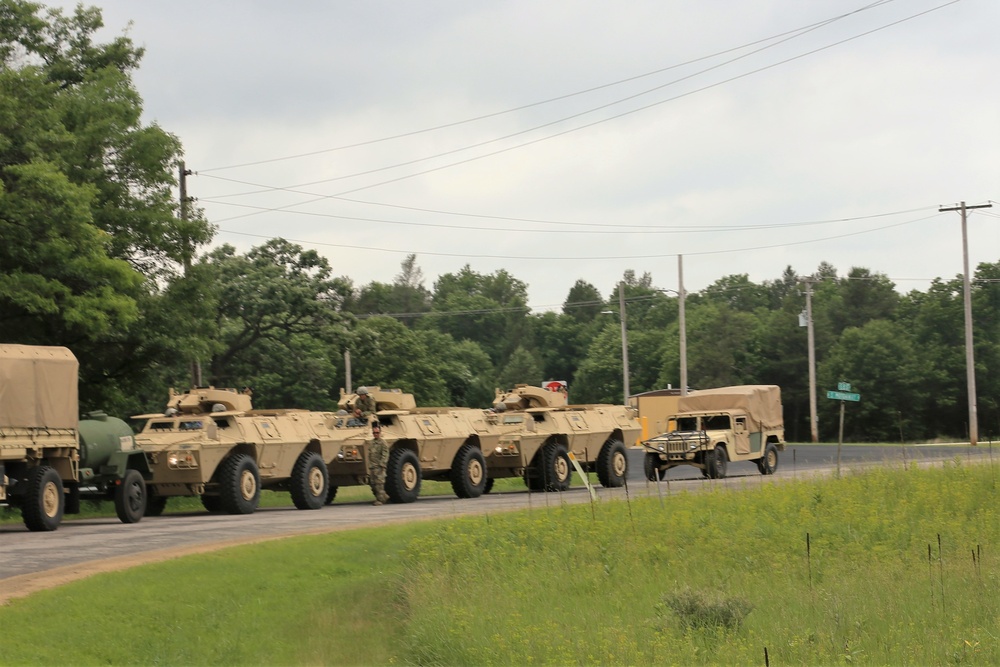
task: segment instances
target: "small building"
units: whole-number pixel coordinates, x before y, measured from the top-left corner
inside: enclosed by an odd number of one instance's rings
[[[666,432],[667,428],[667,417],[677,412],[679,399],[681,394],[680,389],[669,388],[655,390],[629,396],[629,405],[637,410],[642,428],[641,440]],[[627,443],[631,445],[636,443]]]

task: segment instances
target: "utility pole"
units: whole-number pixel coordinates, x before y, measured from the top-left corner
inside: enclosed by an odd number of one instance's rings
[[[186,177],[193,172],[185,168],[185,164],[182,160],[179,165],[180,220],[181,219],[183,275],[187,277],[191,267],[192,255],[191,243],[188,226],[189,210],[190,199],[187,194],[187,188]],[[191,364],[192,387],[202,387],[202,371],[199,359],[194,359]]]
[[[806,315],[808,358],[810,413],[810,422],[811,442],[819,442],[818,435],[817,400],[816,393],[816,367],[814,331],[812,309],[812,285],[817,281],[814,275],[800,280],[805,284],[806,306]]]
[[[679,330],[680,377],[680,396],[688,396],[687,355],[686,327],[685,314],[685,299],[686,295],[684,287],[683,276],[683,260],[682,255],[678,255],[678,278],[679,314],[678,318]]]
[[[960,211],[961,217],[962,239],[963,249],[963,289],[967,378],[967,384],[969,419],[969,433],[970,445],[974,446],[978,445],[978,422],[974,359],[973,333],[968,247],[967,224],[967,210],[992,207],[991,203],[969,206],[963,201],[955,207],[939,207],[940,212]]]
[[[619,284],[620,319],[622,351],[624,400],[623,405],[629,405],[630,388],[629,379],[629,368],[626,317],[624,290],[625,284],[623,280]]]

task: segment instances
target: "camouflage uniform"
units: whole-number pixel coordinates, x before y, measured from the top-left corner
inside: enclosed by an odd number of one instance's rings
[[[362,419],[366,419],[376,412],[376,403],[373,397],[369,394],[362,394],[357,396],[354,402],[354,408],[360,411],[360,416]]]
[[[387,503],[389,499],[384,489],[386,478],[386,472],[389,456],[389,445],[377,432],[370,442],[368,449],[369,477],[370,485],[376,500],[374,504],[382,504]]]

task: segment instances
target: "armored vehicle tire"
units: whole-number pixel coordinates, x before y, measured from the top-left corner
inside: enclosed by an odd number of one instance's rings
[[[774,474],[778,467],[778,454],[777,449],[772,443],[768,443],[765,447],[764,456],[757,461],[758,469],[762,475],[769,475]]]
[[[211,495],[202,495],[201,500],[202,504],[209,513],[218,513],[223,511],[221,500],[219,496]]]
[[[338,486],[328,484],[326,497],[325,500],[325,504],[329,505],[333,504],[337,494]]]
[[[27,487],[22,508],[23,519],[27,528],[32,531],[52,531],[57,529],[63,517],[65,500],[62,481],[58,474],[53,468],[44,465],[33,468],[29,473],[27,481]]]
[[[421,476],[419,460],[415,453],[407,449],[394,449],[390,454],[386,474],[385,491],[393,503],[407,503],[414,502],[419,495],[421,483]]]
[[[599,454],[597,462],[597,476],[602,486],[608,488],[616,488],[624,485],[627,473],[627,455],[624,443],[619,440],[609,439],[603,446]]]
[[[290,494],[295,507],[302,510],[311,509],[319,509],[325,504],[327,496],[327,488],[329,484],[327,467],[321,456],[315,452],[305,451],[300,454],[291,473],[290,484]]]
[[[128,469],[120,482],[115,488],[114,501],[117,516],[122,523],[135,523],[141,520],[146,511],[147,497],[145,481],[140,473],[133,469]]]
[[[485,459],[479,448],[471,443],[465,443],[454,458],[450,474],[451,484],[456,495],[460,498],[476,498],[483,494],[487,482],[486,465]]]
[[[254,512],[259,504],[260,492],[260,481],[258,468],[254,460],[248,454],[236,454],[228,458],[220,465],[219,470],[220,475],[218,480],[220,489],[219,496],[222,509],[230,514],[250,514]]]
[[[487,477],[483,490],[483,494],[489,494],[493,488],[495,481],[495,479],[491,477]]]
[[[543,487],[545,491],[560,492],[568,490],[570,486],[572,470],[566,447],[560,443],[552,442],[544,446],[538,457],[540,468],[536,473],[537,477],[543,481]]]
[[[707,454],[706,469],[709,478],[716,479],[726,478],[728,459],[725,448],[721,445],[717,445],[713,451]]]
[[[661,463],[658,455],[647,451],[644,458],[644,474],[646,479],[650,481],[656,481],[664,479],[666,475],[666,470],[660,470],[659,467]]]
[[[147,502],[145,516],[162,516],[168,501],[168,497],[151,494],[147,496]]]

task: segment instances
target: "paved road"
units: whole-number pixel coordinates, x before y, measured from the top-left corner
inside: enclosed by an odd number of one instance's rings
[[[374,507],[367,503],[340,503],[314,511],[301,511],[290,508],[267,508],[246,516],[212,515],[203,512],[145,518],[137,524],[123,525],[115,518],[67,521],[54,533],[30,533],[21,524],[0,526],[0,580],[63,568],[84,567],[90,562],[134,557],[136,553],[173,551],[190,548],[206,548],[221,542],[240,542],[305,533],[320,533],[368,525],[477,514],[566,503],[586,503],[590,498],[583,487],[559,495],[522,492],[490,494],[477,499],[460,499],[453,497],[428,497],[411,504]],[[753,463],[731,463],[727,480],[706,481],[697,469],[683,465],[668,472],[669,488],[648,483],[642,477],[642,450],[629,450],[630,466],[628,493],[631,497],[699,488],[712,484],[743,485],[747,480],[772,482],[810,474],[827,474],[836,469],[837,446],[790,445],[782,455],[778,472],[772,477],[762,479]],[[841,452],[841,465],[845,470],[862,465],[898,464],[902,462],[943,460],[957,457],[970,460],[991,457],[992,451],[987,446],[915,447],[844,447]],[[598,489],[600,499],[626,498],[626,489]]]

